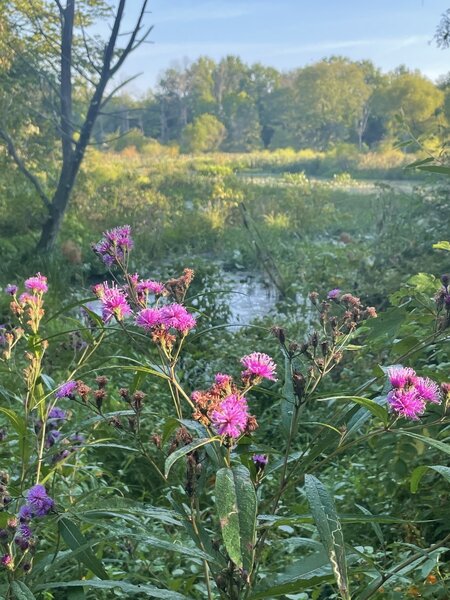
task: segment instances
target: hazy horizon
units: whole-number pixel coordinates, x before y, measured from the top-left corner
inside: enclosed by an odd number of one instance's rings
[[[155,25],[150,37],[152,43],[143,45],[130,57],[120,76],[122,81],[138,73],[143,74],[124,88],[130,93],[138,95],[157,85],[158,78],[163,71],[174,64],[194,61],[200,56],[206,55],[216,60],[230,54],[239,55],[245,63],[259,62],[286,71],[304,66],[333,55],[344,56],[352,60],[370,60],[385,72],[402,65],[412,69],[418,69],[433,81],[450,71],[450,52],[437,48],[433,40],[436,28],[442,14],[450,5],[447,0],[397,0],[394,7],[386,0],[380,0],[374,5],[366,5],[350,0],[343,0],[339,4],[330,0],[319,1],[313,6],[301,0],[281,0],[275,5],[264,0],[197,0],[172,0],[170,7],[162,0],[152,0],[146,25]],[[133,22],[134,13],[128,13],[125,28]]]

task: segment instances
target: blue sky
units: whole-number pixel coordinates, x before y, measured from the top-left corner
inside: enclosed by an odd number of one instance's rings
[[[121,73],[121,79],[139,72],[141,76],[127,87],[130,92],[141,93],[149,87],[154,87],[161,72],[172,64],[205,55],[218,59],[228,54],[239,54],[247,63],[258,62],[286,70],[312,63],[326,56],[339,54],[354,59],[370,59],[385,71],[402,64],[419,69],[432,79],[450,71],[450,50],[440,50],[434,45],[433,36],[441,15],[450,5],[449,0],[150,0],[151,13],[147,17],[147,23],[155,25],[151,35],[152,44],[144,44],[128,60]],[[140,0],[129,0],[129,9],[124,26],[130,26]]]

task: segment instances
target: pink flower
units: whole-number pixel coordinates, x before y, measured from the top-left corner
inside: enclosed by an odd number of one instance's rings
[[[440,395],[440,390],[438,384],[428,378],[418,377],[415,383],[415,388],[420,397],[424,400],[431,403],[440,404],[441,400]]]
[[[126,296],[123,291],[114,284],[109,288],[107,281],[103,285],[103,295],[100,299],[102,304],[102,316],[104,323],[108,323],[114,316],[117,321],[121,321],[132,312],[127,300]]]
[[[55,397],[59,399],[64,398],[73,398],[77,388],[77,382],[74,380],[69,380],[60,386],[55,393]]]
[[[196,323],[195,319],[182,305],[175,303],[162,307],[161,310],[161,323],[168,328],[173,328],[182,332],[186,332],[195,327]]]
[[[246,428],[249,416],[247,402],[245,398],[236,394],[232,394],[224,399],[220,404],[211,414],[211,421],[219,435],[225,435],[234,438],[240,437]]]
[[[217,373],[215,377],[215,383],[220,386],[224,386],[230,384],[233,378],[229,375],[220,373]]]
[[[26,279],[24,283],[25,287],[30,290],[34,293],[45,293],[48,291],[47,278],[39,273],[37,273],[36,276]]]
[[[145,308],[139,312],[136,318],[136,324],[144,329],[149,330],[161,324],[161,309],[155,308]]]
[[[330,290],[327,295],[327,298],[330,299],[334,300],[338,298],[341,293],[341,291],[339,288],[335,288],[331,290]]]
[[[263,353],[256,352],[245,356],[239,361],[247,368],[242,374],[243,379],[252,377],[276,381],[276,365],[269,355]]]
[[[392,367],[388,369],[388,376],[392,387],[397,388],[403,388],[406,386],[414,386],[417,380],[417,376],[415,372],[412,368],[406,367]]]
[[[400,416],[413,420],[417,420],[424,413],[425,407],[425,402],[419,395],[415,388],[408,390],[399,389],[391,391],[388,395],[387,400],[392,410]]]
[[[38,297],[32,295],[27,292],[23,292],[19,297],[19,303],[22,304],[36,304],[38,301]]]
[[[136,289],[138,293],[151,293],[159,295],[163,293],[165,289],[164,284],[153,280],[142,280],[137,282]]]

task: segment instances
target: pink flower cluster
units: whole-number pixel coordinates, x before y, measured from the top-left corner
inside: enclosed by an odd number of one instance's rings
[[[249,411],[247,401],[244,397],[237,394],[231,394],[223,399],[217,407],[212,412],[210,417],[213,425],[219,435],[224,435],[235,439],[241,436],[246,429],[249,417]]]
[[[103,233],[103,238],[97,243],[92,245],[93,250],[102,260],[107,267],[123,262],[129,252],[133,247],[134,243],[131,236],[131,227],[128,225],[117,227]]]
[[[105,281],[101,286],[97,286],[96,292],[102,304],[102,318],[105,323],[109,323],[113,317],[119,322],[123,321],[125,317],[130,315],[132,311],[127,299],[125,292],[114,284],[110,285]]]
[[[196,325],[196,319],[187,311],[185,307],[177,303],[171,304],[156,308],[146,308],[140,311],[136,318],[136,324],[146,330],[149,331],[159,326],[163,326],[167,329],[175,329],[185,334]]]
[[[47,278],[39,273],[37,273],[36,276],[26,279],[24,283],[26,289],[32,291],[34,294],[45,293],[48,291]]]
[[[241,363],[247,368],[242,374],[242,378],[251,380],[253,384],[258,380],[266,379],[276,381],[276,365],[270,356],[266,354],[258,352],[254,352],[241,358]]]
[[[417,420],[424,413],[427,401],[434,404],[440,404],[441,400],[440,395],[440,390],[438,384],[428,378],[419,377],[413,369],[408,367],[393,367],[388,369],[388,375],[390,383],[393,389],[389,393],[387,397],[388,404],[393,412],[400,416],[413,420]]]

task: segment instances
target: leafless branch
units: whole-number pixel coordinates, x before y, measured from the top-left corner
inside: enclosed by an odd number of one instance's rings
[[[142,28],[142,24],[146,10],[148,0],[144,0],[142,4],[141,10],[135,26],[130,36],[128,43],[122,52],[115,65],[111,69],[111,77],[118,71],[129,54],[151,33],[152,27],[149,28],[141,40],[136,44],[135,44],[137,37],[139,33]]]
[[[104,108],[106,105],[119,90],[132,81],[141,75],[143,73],[139,73],[130,77],[123,82],[116,86],[105,98],[102,102],[100,106],[100,110]]]
[[[24,162],[19,156],[13,141],[7,132],[2,128],[0,128],[0,137],[6,145],[8,153],[14,161],[21,173],[31,182],[47,209],[51,209],[51,204],[50,200],[45,192],[36,176],[27,168]]]

